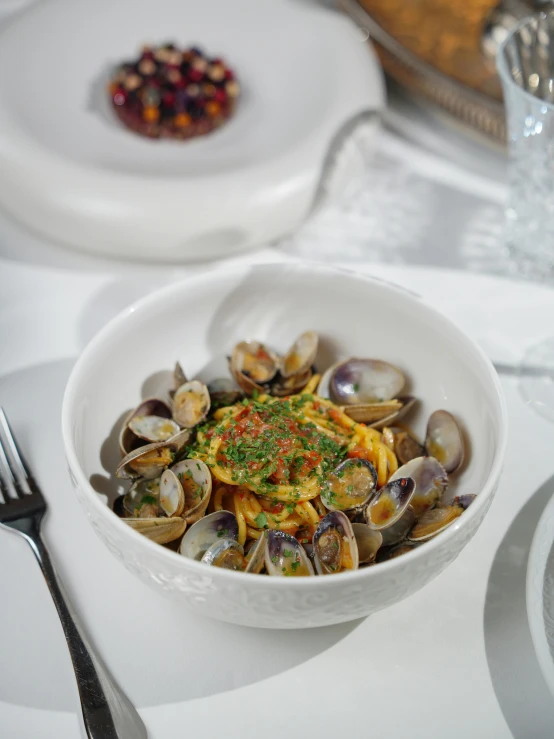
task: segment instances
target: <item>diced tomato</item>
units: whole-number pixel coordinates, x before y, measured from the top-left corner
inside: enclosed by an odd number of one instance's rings
[[[369,460],[368,450],[364,448],[359,446],[355,446],[354,448],[349,451],[347,456],[350,458],[356,458],[365,459]]]
[[[289,474],[288,467],[282,458],[277,459],[277,460],[277,467],[270,477],[272,481],[276,484],[287,484],[289,480]]]

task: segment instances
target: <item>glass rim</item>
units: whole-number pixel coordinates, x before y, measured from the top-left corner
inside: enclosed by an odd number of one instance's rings
[[[545,105],[550,111],[554,111],[554,104],[532,94],[515,83],[510,71],[505,52],[506,47],[520,30],[530,25],[550,16],[554,17],[554,9],[546,13],[542,12],[528,15],[519,21],[510,31],[499,47],[496,57],[496,67],[501,83],[505,89],[509,87],[514,90],[523,97],[527,99],[535,105]],[[506,108],[505,102],[504,107]]]

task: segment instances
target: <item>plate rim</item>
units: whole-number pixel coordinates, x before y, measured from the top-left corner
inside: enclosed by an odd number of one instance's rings
[[[532,540],[529,552],[526,575],[526,607],[529,626],[534,649],[542,674],[551,693],[554,698],[554,660],[546,633],[544,618],[544,580],[548,558],[554,544],[554,530],[552,536],[548,536],[548,526],[554,524],[554,484],[552,494],[539,519]],[[543,547],[547,537],[550,541],[551,546],[543,552]]]

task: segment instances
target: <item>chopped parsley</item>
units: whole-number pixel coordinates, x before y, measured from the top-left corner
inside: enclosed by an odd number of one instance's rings
[[[260,528],[264,528],[268,527],[267,517],[265,513],[261,512],[255,519],[256,525]]]

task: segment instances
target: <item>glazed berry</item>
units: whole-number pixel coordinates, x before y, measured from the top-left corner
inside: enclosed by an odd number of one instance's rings
[[[158,108],[152,106],[148,106],[143,109],[142,115],[144,120],[148,122],[155,122],[159,120],[160,114]]]
[[[174,123],[178,128],[182,128],[186,127],[190,125],[192,120],[189,114],[183,113],[178,113],[174,119]]]
[[[138,72],[142,75],[150,75],[154,74],[156,70],[156,66],[155,62],[151,59],[143,59],[138,66]]]

